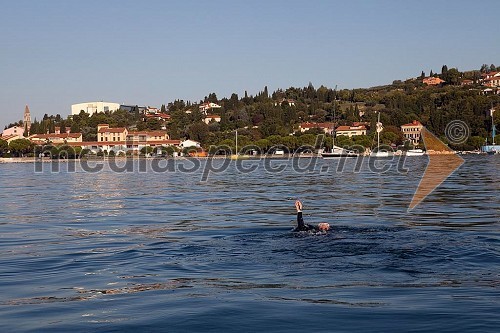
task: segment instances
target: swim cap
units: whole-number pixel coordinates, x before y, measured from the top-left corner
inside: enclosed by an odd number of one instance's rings
[[[328,223],[324,222],[323,223],[319,223],[318,225],[318,229],[322,231],[326,231],[329,230],[330,226]]]

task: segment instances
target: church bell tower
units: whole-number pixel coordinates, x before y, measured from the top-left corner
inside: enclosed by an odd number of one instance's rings
[[[31,125],[31,118],[30,111],[28,105],[26,105],[24,113],[23,121],[25,132],[29,136]]]

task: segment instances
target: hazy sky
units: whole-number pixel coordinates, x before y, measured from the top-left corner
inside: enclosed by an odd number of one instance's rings
[[[419,75],[421,71],[440,71],[443,64],[460,70],[477,69],[484,63],[500,65],[500,36],[498,30],[500,1],[451,1],[327,0],[213,1],[91,0],[14,0],[1,2],[0,21],[0,131],[9,123],[21,119],[26,103],[30,106],[32,117],[40,119],[46,113],[67,116],[73,103],[101,100],[120,103],[157,106],[178,99],[197,101],[214,91],[218,97],[230,96],[231,92],[255,94],[267,85],[270,91],[291,86],[306,86],[310,80],[317,88],[321,85],[343,88],[369,87]]]

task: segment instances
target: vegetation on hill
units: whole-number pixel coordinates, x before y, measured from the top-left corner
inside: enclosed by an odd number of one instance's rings
[[[315,144],[315,134],[323,133],[315,129],[301,134],[297,126],[303,122],[335,122],[339,125],[350,125],[354,122],[363,121],[371,124],[368,135],[352,138],[338,137],[336,144],[341,145],[356,144],[371,148],[376,144],[374,129],[378,111],[381,113],[381,120],[385,128],[382,134],[382,142],[386,144],[404,144],[400,126],[413,120],[419,120],[431,131],[446,141],[445,134],[446,125],[453,120],[463,120],[470,127],[470,139],[455,149],[476,149],[484,143],[491,130],[490,108],[500,106],[500,94],[484,94],[484,88],[478,83],[482,73],[499,70],[495,65],[483,65],[480,70],[463,72],[443,65],[440,75],[432,72],[428,75],[439,77],[446,82],[438,86],[423,85],[424,72],[417,78],[401,81],[395,81],[390,85],[361,89],[344,89],[338,90],[322,86],[315,88],[312,83],[302,88],[279,89],[269,94],[267,87],[254,96],[245,93],[243,98],[234,93],[228,98],[219,99],[213,92],[198,103],[176,100],[161,108],[172,117],[166,124],[153,118],[145,121],[137,111],[130,112],[121,110],[113,113],[101,113],[90,116],[84,113],[64,119],[59,115],[53,116],[45,115],[42,120],[35,120],[32,125],[31,134],[53,132],[56,126],[60,127],[62,132],[69,128],[74,132],[82,132],[84,141],[96,141],[97,124],[106,123],[113,127],[125,127],[141,130],[148,129],[157,130],[165,126],[172,139],[187,138],[198,141],[205,147],[212,145],[223,145],[234,146],[235,129],[238,129],[239,146],[252,144],[266,149],[273,145],[282,144],[293,149],[305,144]],[[199,105],[204,102],[218,103],[222,107],[209,112],[220,115],[221,122],[204,123],[204,116],[199,110]],[[464,79],[474,80],[472,85],[460,85]],[[496,118],[496,124],[500,123],[500,113]],[[331,146],[331,139],[326,139],[327,146]]]

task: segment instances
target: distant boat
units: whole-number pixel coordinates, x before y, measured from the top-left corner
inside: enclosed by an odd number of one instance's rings
[[[358,157],[359,155],[360,154],[352,150],[348,150],[334,145],[332,149],[328,152],[322,152],[321,155],[325,159],[349,157]]]
[[[488,153],[486,154],[491,155],[496,155],[500,153],[496,150],[494,149],[492,149],[490,150],[486,152]]]
[[[497,111],[493,108],[490,109],[490,113],[492,124],[492,143],[491,145],[485,144],[485,145],[481,147],[481,152],[485,152],[489,155],[494,155],[499,154],[500,150],[500,145],[495,144],[496,128],[494,120],[494,112]]]
[[[406,156],[422,156],[426,153],[421,149],[411,149],[406,152]]]
[[[393,153],[385,150],[380,151],[380,133],[383,129],[383,125],[380,121],[380,112],[378,112],[378,120],[376,124],[377,138],[377,147],[376,151],[371,153],[369,157],[382,158],[389,157],[393,155]]]

